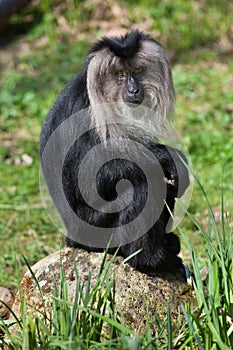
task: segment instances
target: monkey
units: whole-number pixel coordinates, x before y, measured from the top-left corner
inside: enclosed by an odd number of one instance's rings
[[[178,255],[180,251],[180,240],[174,233],[166,231],[171,220],[176,198],[181,197],[189,186],[189,176],[187,168],[187,160],[184,154],[176,149],[159,142],[159,136],[166,127],[166,121],[174,112],[175,95],[170,64],[160,43],[145,33],[138,30],[134,30],[121,37],[104,37],[92,46],[88,52],[82,69],[63,90],[51,108],[43,125],[40,138],[40,149],[42,170],[51,196],[67,228],[66,243],[68,247],[82,248],[88,251],[102,251],[108,246],[101,246],[80,242],[79,235],[82,231],[82,225],[75,230],[70,216],[63,212],[63,204],[57,199],[58,189],[56,184],[57,168],[51,168],[52,161],[43,161],[43,155],[46,147],[58,128],[73,116],[81,111],[88,111],[81,117],[73,120],[56,141],[49,159],[58,158],[62,141],[70,139],[73,128],[79,128],[86,119],[88,127],[69,147],[62,166],[62,186],[65,197],[73,213],[83,222],[87,222],[97,230],[120,228],[120,237],[127,236],[127,225],[142,213],[149,196],[147,177],[139,165],[156,181],[152,196],[156,204],[149,207],[157,218],[144,233],[148,218],[134,226],[129,240],[119,241],[117,245],[108,247],[108,253],[113,254],[117,249],[117,254],[126,258],[133,255],[127,263],[143,273],[152,274],[167,272],[179,272],[185,279],[185,270],[182,260]],[[106,159],[96,174],[95,183],[98,195],[103,199],[102,207],[94,208],[86,202],[83,194],[79,187],[80,163],[87,163],[88,170],[83,178],[85,186],[95,204],[95,196],[88,178],[92,172],[92,167],[97,158]],[[107,205],[113,203],[119,195],[126,205],[118,210],[106,211]],[[86,155],[90,150],[97,146],[101,149],[87,160]],[[118,155],[108,159],[109,148],[111,144]],[[122,179],[127,180],[120,192],[116,188]],[[136,147],[133,153],[134,161],[130,160],[132,143]],[[145,152],[140,149],[148,150],[152,158]],[[152,112],[148,114],[143,112],[148,109]]]

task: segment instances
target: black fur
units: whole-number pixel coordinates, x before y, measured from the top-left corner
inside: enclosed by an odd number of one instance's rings
[[[142,41],[146,40],[156,42],[159,46],[159,43],[151,38],[147,35],[137,30],[135,30],[123,36],[118,38],[111,38],[105,37],[94,45],[89,52],[90,53],[95,52],[101,50],[105,48],[109,48],[115,55],[122,58],[129,59],[135,56],[136,53],[140,50]]]
[[[129,179],[134,187],[134,199],[132,204],[118,213],[104,214],[89,207],[83,199],[78,187],[78,176],[79,166],[84,156],[95,144],[100,142],[95,130],[90,130],[73,144],[66,157],[63,168],[63,186],[65,195],[71,207],[76,214],[83,219],[98,227],[115,227],[128,222],[140,212],[147,198],[147,186],[145,176],[135,164],[131,164],[125,160],[114,160],[106,164],[100,171],[97,177],[97,188],[101,196],[106,200],[110,201],[116,199],[116,183],[123,178]],[[160,271],[184,271],[182,261],[177,255],[181,249],[178,237],[173,232],[166,234],[166,227],[171,215],[165,206],[158,220],[148,232],[139,239],[129,244],[120,247],[117,254],[126,257],[140,249],[143,250],[129,261],[131,265],[146,273],[153,273]],[[40,141],[40,148],[41,156],[50,136],[60,123],[74,113],[90,106],[86,84],[88,57],[82,70],[61,93],[49,112],[42,129]],[[159,193],[155,193],[159,200],[165,200],[171,211],[173,211],[176,197],[181,196],[189,185],[189,179],[187,170],[183,162],[188,162],[183,154],[170,147],[143,140],[139,141],[148,148],[155,155],[163,169],[166,178],[174,180],[173,184],[167,181],[167,198],[159,198]],[[119,57],[130,58],[140,49],[140,45],[143,40],[152,40],[148,35],[135,31],[123,37],[112,39],[105,38],[92,47],[90,53],[107,47]],[[89,251],[99,251],[99,248],[83,246],[67,237],[67,245],[73,247],[81,247]],[[113,253],[115,249],[111,248],[109,252]],[[46,179],[46,169],[43,170]],[[164,179],[160,179],[161,184]]]

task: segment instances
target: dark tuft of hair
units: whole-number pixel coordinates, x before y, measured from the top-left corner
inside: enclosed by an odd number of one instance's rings
[[[154,41],[154,40],[144,33],[137,30],[135,30],[123,36],[119,37],[103,37],[103,39],[99,41],[93,46],[89,52],[90,53],[94,52],[99,51],[105,48],[109,48],[116,56],[123,58],[131,58],[140,50],[141,42],[145,40]]]

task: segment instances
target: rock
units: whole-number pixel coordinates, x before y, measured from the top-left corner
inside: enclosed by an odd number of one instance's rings
[[[0,319],[8,319],[10,315],[10,312],[8,308],[7,309],[7,305],[10,309],[11,308],[14,300],[13,293],[8,289],[4,287],[0,287],[0,315]],[[2,300],[4,303],[1,302]]]
[[[171,311],[171,317],[175,325],[177,318],[180,313],[180,304],[194,301],[193,290],[185,283],[178,280],[180,276],[168,275],[162,277],[154,276],[149,276],[134,269],[126,263],[122,265],[123,259],[117,256],[111,265],[111,272],[117,267],[115,274],[116,285],[115,296],[115,308],[119,317],[124,325],[134,330],[139,334],[145,331],[146,317],[146,310],[148,307],[148,313],[149,321],[153,321],[155,313],[162,322],[166,316],[168,303],[170,303]],[[43,313],[45,307],[47,311],[51,309],[51,298],[55,280],[59,286],[60,279],[61,265],[64,271],[65,278],[67,282],[69,298],[74,301],[76,290],[76,275],[74,267],[74,259],[75,261],[81,282],[87,281],[89,271],[91,271],[91,287],[97,279],[104,254],[102,253],[89,253],[81,249],[65,248],[64,250],[56,252],[41,260],[32,267],[32,270],[37,279],[43,293],[44,305],[42,301],[38,288],[30,271],[26,272],[21,282],[21,292],[25,297],[30,310],[30,305]],[[18,293],[13,306],[13,311],[20,316],[20,299]],[[112,257],[109,255],[108,260]]]
[[[33,162],[33,158],[27,154],[22,154],[21,158],[22,160],[22,164],[26,166],[28,166],[32,164]]]

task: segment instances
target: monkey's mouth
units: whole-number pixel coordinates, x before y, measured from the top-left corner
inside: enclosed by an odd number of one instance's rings
[[[143,100],[144,99],[133,99],[135,100],[130,101],[132,100],[124,101],[128,107],[133,108],[135,108],[142,104]]]
[[[133,105],[139,105],[143,102],[143,98],[141,99],[136,99],[133,101],[132,102]]]
[[[131,93],[127,91],[122,94],[122,97],[125,103],[128,104],[133,107],[140,105],[143,102],[144,98],[144,93],[142,89],[141,89],[136,92],[132,93]]]

